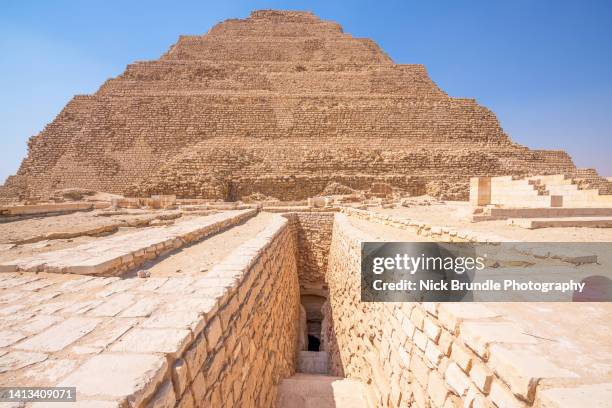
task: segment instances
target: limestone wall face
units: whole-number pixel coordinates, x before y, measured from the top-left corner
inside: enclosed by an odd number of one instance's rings
[[[286,249],[294,247],[294,240],[285,220],[275,222],[256,238],[237,249],[235,253],[243,253],[241,259],[233,259],[212,269],[207,276],[213,281],[216,274],[227,276],[229,270],[235,269],[237,284],[228,286],[216,308],[208,317],[206,327],[174,365],[173,379],[178,401],[177,406],[184,407],[202,406],[271,407],[276,399],[276,385],[280,379],[292,375],[295,370],[295,358],[297,349],[300,297],[296,269],[297,265],[294,252]],[[238,266],[245,264],[246,268]]]
[[[295,237],[297,254],[297,268],[300,285],[302,289],[324,289],[326,286],[326,275],[327,271],[329,250],[331,241],[334,213],[316,212],[298,212],[285,215],[289,220],[290,228]]]
[[[524,407],[533,403],[537,382],[519,376],[509,368],[512,364],[490,363],[486,338],[496,329],[496,339],[510,339],[521,334],[513,331],[512,326],[499,321],[490,323],[497,316],[481,304],[385,303],[360,303],[360,242],[368,240],[368,236],[351,226],[344,214],[338,214],[335,219],[328,265],[329,305],[327,310],[329,325],[328,332],[331,373],[361,380],[368,388],[370,405],[380,407],[486,407],[492,403],[500,407]],[[465,319],[470,319],[469,323],[463,325]]]

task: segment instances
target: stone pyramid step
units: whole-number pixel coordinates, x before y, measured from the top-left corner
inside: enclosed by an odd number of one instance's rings
[[[310,374],[298,373],[291,377],[283,380],[278,385],[277,407],[282,408],[305,408],[309,407],[324,408],[358,408],[367,407],[364,387],[362,383],[358,381],[338,377]]]

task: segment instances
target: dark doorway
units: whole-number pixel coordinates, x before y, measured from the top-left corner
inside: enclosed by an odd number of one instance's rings
[[[320,341],[317,337],[310,335],[308,335],[308,351],[320,351]]]

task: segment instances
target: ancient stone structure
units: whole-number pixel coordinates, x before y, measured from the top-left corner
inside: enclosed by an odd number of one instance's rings
[[[510,142],[491,112],[470,100],[449,98],[430,81],[421,65],[395,65],[373,42],[345,35],[337,24],[323,21],[308,13],[260,11],[243,20],[229,20],[216,26],[205,36],[182,37],[161,60],[132,64],[123,75],[104,84],[95,95],[76,97],[50,126],[30,141],[30,151],[17,175],[0,188],[0,202],[19,200],[48,202],[0,205],[0,383],[4,386],[75,386],[77,403],[52,403],[58,408],[192,408],[197,407],[370,408],[524,408],[609,407],[612,396],[612,303],[497,303],[361,302],[361,247],[367,241],[515,242],[517,259],[505,253],[488,259],[498,274],[537,263],[568,267],[576,279],[610,275],[611,251],[571,251],[548,245],[544,252],[536,242],[612,242],[612,229],[612,220],[612,183],[591,170],[577,170],[564,152],[534,151]],[[470,202],[405,196],[423,194],[467,199],[470,184]],[[5,404],[9,407],[47,407],[49,402]]]
[[[396,65],[372,40],[352,37],[337,24],[304,12],[256,11],[248,19],[223,21],[203,36],[182,36],[160,60],[134,63],[119,77],[108,80],[95,94],[76,96],[44,131],[30,140],[28,157],[0,191],[3,200],[43,198],[60,188],[81,187],[100,191],[146,197],[153,194],[233,200],[256,193],[285,200],[303,199],[322,193],[330,184],[363,190],[381,182],[414,194],[430,193],[439,196],[467,199],[469,176],[478,176],[564,173],[576,171],[571,159],[562,151],[531,150],[512,142],[502,129],[494,114],[471,99],[449,97],[432,82],[422,65]]]

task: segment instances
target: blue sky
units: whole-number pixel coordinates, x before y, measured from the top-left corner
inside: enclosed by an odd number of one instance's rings
[[[74,95],[92,93],[108,78],[120,74],[128,63],[138,60],[156,59],[172,45],[180,34],[203,34],[215,23],[228,18],[245,18],[252,9],[275,8],[313,11],[322,18],[335,20],[354,36],[373,38],[398,63],[424,63],[433,80],[451,96],[473,97],[496,113],[504,129],[515,141],[533,148],[567,149],[578,167],[595,167],[604,175],[612,175],[612,1],[584,0],[475,0],[331,1],[158,1],[4,0],[0,7],[0,182],[15,172],[26,153],[27,139],[42,130]]]

